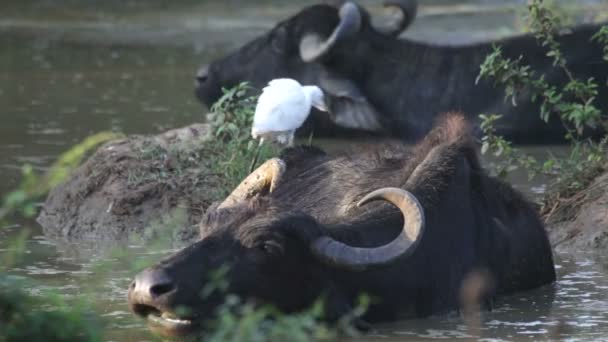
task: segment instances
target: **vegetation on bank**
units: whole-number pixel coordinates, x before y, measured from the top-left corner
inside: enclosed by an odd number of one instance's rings
[[[224,198],[233,189],[248,175],[250,164],[256,153],[257,142],[251,136],[251,128],[257,97],[248,95],[250,87],[245,81],[231,89],[224,90],[224,94],[212,107],[209,119],[214,137],[209,143],[208,152],[213,159],[217,161],[212,166],[214,172],[221,174],[224,182],[220,187],[222,192],[220,198]],[[264,144],[260,153],[260,160],[264,160],[278,154],[278,150],[270,144]]]
[[[599,87],[606,87],[608,80],[578,79],[570,70],[556,38],[562,26],[560,18],[541,0],[531,0],[528,5],[527,24],[539,43],[547,49],[546,57],[553,59],[553,66],[567,77],[568,83],[560,89],[549,83],[541,73],[522,63],[523,57],[513,60],[504,57],[500,46],[495,46],[493,51],[481,65],[478,79],[486,78],[493,80],[498,85],[505,86],[505,100],[510,100],[516,107],[519,94],[524,90],[531,94],[532,100],[540,104],[540,116],[546,123],[550,119],[559,120],[566,129],[566,138],[572,148],[570,154],[562,158],[550,155],[542,162],[514,147],[511,142],[496,134],[494,124],[501,118],[501,114],[493,113],[481,115],[481,128],[484,134],[481,140],[483,153],[491,153],[501,159],[493,165],[493,172],[502,177],[514,170],[521,168],[526,170],[531,178],[538,174],[550,175],[554,181],[543,202],[543,213],[548,214],[561,201],[584,189],[598,175],[606,170],[608,134],[598,141],[584,138],[584,133],[601,128],[608,131],[608,113],[602,113],[596,105]],[[597,56],[608,62],[608,26],[603,26],[590,40],[604,46],[604,56]]]

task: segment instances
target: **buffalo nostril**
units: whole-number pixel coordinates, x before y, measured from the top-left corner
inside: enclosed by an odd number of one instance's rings
[[[207,80],[208,76],[206,75],[197,75],[196,79],[199,84],[202,83],[203,83]]]
[[[158,297],[166,293],[170,292],[174,289],[174,285],[171,283],[166,283],[164,284],[157,284],[150,287],[149,292],[152,297]]]
[[[206,82],[208,78],[208,66],[202,66],[197,72],[196,77],[196,81],[198,85],[200,85]]]

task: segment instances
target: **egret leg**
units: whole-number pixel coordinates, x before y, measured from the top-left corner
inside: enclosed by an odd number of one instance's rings
[[[288,138],[287,145],[288,147],[292,147],[293,145],[294,138],[295,132],[293,131],[288,133]]]
[[[311,131],[308,138],[308,145],[311,146],[312,146],[312,141],[314,134],[314,126],[311,130]]]
[[[249,174],[251,174],[255,168],[256,165],[259,158],[260,153],[261,149],[264,140],[262,137],[260,140],[253,159],[250,165],[249,172]]]

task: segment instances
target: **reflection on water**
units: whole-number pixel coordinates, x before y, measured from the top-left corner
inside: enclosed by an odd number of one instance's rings
[[[43,168],[51,163],[59,153],[90,134],[103,130],[121,131],[128,134],[157,132],[202,120],[202,109],[193,96],[193,72],[201,61],[201,57],[186,49],[102,47],[63,43],[56,46],[37,47],[35,41],[25,37],[0,35],[0,45],[7,48],[0,49],[0,109],[0,172],[4,180],[0,185],[0,194],[17,185],[17,177],[22,164],[29,163],[38,168]]]

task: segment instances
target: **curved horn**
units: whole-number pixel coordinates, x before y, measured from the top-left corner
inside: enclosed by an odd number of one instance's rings
[[[341,39],[348,37],[358,32],[361,26],[361,14],[358,6],[351,2],[346,2],[340,7],[339,12],[340,21],[329,38],[325,40],[316,34],[305,34],[300,42],[300,55],[303,61],[308,62],[312,62],[324,55]]]
[[[424,230],[425,221],[423,209],[414,195],[407,191],[399,188],[381,188],[366,195],[357,205],[360,206],[375,200],[383,199],[399,208],[404,218],[404,224],[401,232],[394,240],[383,246],[372,248],[352,247],[327,236],[320,237],[313,242],[311,247],[313,254],[328,264],[339,267],[359,271],[371,267],[385,265],[407,255],[411,255],[419,242]]]
[[[400,11],[400,13],[390,24],[385,27],[376,29],[381,32],[381,33],[395,37],[399,36],[414,20],[417,13],[417,9],[418,5],[416,0],[391,0],[384,2],[384,8],[394,8]]]
[[[268,192],[273,192],[280,181],[285,171],[285,162],[278,158],[273,158],[266,161],[243,180],[235,189],[218,207],[218,209],[232,206],[268,189]]]

